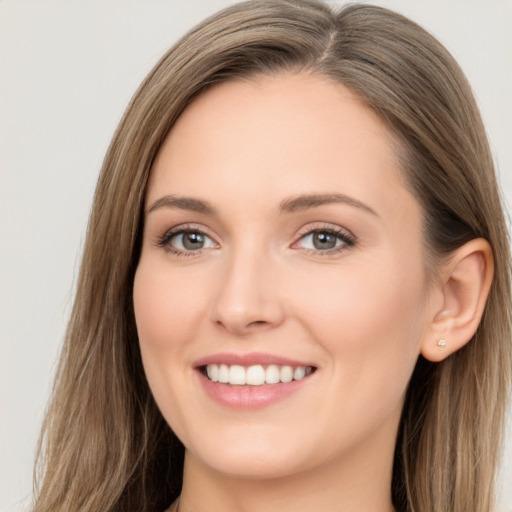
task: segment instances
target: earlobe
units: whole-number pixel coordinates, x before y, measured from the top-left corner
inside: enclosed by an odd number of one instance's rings
[[[442,305],[433,315],[431,326],[421,344],[421,353],[426,359],[438,363],[467,344],[475,333],[482,317],[492,281],[494,270],[494,264],[492,250],[486,239],[478,238],[466,243],[455,251],[441,272]]]

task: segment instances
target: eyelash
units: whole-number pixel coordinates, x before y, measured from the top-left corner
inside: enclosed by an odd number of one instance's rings
[[[307,236],[316,233],[324,233],[332,235],[341,240],[342,243],[338,246],[333,248],[324,250],[312,249],[304,249],[304,252],[309,255],[330,256],[340,253],[348,249],[356,247],[357,243],[356,238],[351,233],[346,230],[328,225],[326,225],[321,227],[310,229],[300,234],[298,241],[293,244],[294,247],[298,242],[302,240]]]
[[[174,228],[168,231],[158,240],[156,245],[161,247],[170,254],[180,257],[189,257],[201,255],[204,250],[200,249],[194,251],[190,250],[181,250],[176,248],[169,244],[171,239],[178,235],[188,233],[197,233],[212,239],[204,230],[198,226],[191,224],[187,225],[182,225],[176,228]]]
[[[338,238],[342,242],[339,246],[329,249],[324,250],[312,249],[304,249],[304,252],[309,255],[331,256],[357,246],[357,240],[352,234],[345,230],[328,225],[326,226],[310,229],[302,233],[292,247],[296,246],[298,242],[302,240],[307,236],[316,233],[324,233],[332,235]],[[213,240],[203,229],[198,226],[192,225],[183,225],[166,232],[163,236],[158,239],[156,245],[163,248],[167,252],[175,256],[182,257],[189,257],[201,255],[204,249],[192,250],[184,250],[178,249],[169,244],[172,238],[178,235],[188,233],[197,233],[207,237]]]

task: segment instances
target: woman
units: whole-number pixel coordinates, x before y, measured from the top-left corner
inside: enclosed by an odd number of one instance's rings
[[[97,188],[75,302],[59,370],[55,395],[45,425],[45,466],[35,510],[284,510],[341,510],[490,511],[506,399],[510,384],[510,273],[507,235],[485,132],[467,82],[453,59],[434,39],[406,18],[373,6],[350,6],[337,12],[317,2],[265,2],[238,4],[204,22],[181,40],[150,73],[134,97],[111,143]]]

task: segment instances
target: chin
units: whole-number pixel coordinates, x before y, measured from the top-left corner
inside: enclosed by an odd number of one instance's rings
[[[202,459],[202,463],[217,473],[234,478],[252,480],[264,480],[282,478],[292,475],[301,471],[300,465],[288,459],[284,460],[278,457],[267,457],[253,456],[248,454],[247,456],[222,456],[222,460],[215,459],[214,461]]]
[[[299,444],[290,443],[289,435],[285,443],[281,437],[267,437],[251,429],[250,435],[240,437],[225,435],[214,438],[210,442],[204,439],[204,431],[202,442],[196,446],[191,446],[187,451],[187,456],[198,461],[212,470],[235,478],[254,479],[268,479],[285,477],[303,470],[305,461],[304,450],[304,439]]]

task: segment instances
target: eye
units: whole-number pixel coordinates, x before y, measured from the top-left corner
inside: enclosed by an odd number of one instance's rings
[[[294,248],[298,247],[314,253],[318,253],[329,254],[341,252],[341,251],[354,246],[356,242],[353,236],[346,232],[336,228],[330,227],[328,228],[322,228],[311,230],[305,234],[294,244]]]
[[[203,232],[197,229],[187,228],[182,227],[166,233],[162,239],[157,244],[165,248],[168,252],[179,255],[189,255],[194,252],[199,253],[202,249],[215,248],[218,246],[211,238]]]
[[[206,235],[204,233],[191,231],[188,231],[180,233],[174,235],[169,239],[168,243],[173,246],[180,250],[194,251],[208,247],[213,247],[214,245],[212,240]]]

